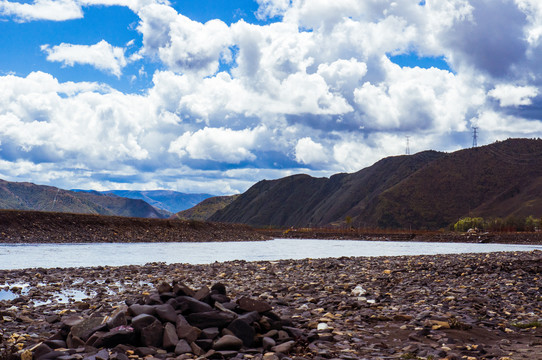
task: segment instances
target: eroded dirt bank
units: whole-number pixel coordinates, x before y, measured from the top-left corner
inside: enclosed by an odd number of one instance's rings
[[[0,210],[0,243],[78,243],[101,242],[189,242],[212,241],[252,241],[270,239],[264,234],[258,233],[248,226],[190,221],[162,219],[131,218],[125,217],[29,211]]]
[[[119,306],[140,299],[152,303],[152,291],[162,283],[181,283],[193,289],[211,288],[217,281],[225,285],[231,298],[247,297],[267,303],[293,329],[281,334],[296,341],[286,348],[263,348],[264,325],[260,324],[254,339],[253,348],[239,345],[235,350],[214,350],[214,343],[201,334],[195,342],[208,343],[211,349],[197,355],[188,351],[179,356],[172,350],[146,348],[142,350],[135,345],[121,346],[106,351],[81,343],[64,359],[77,359],[95,353],[94,358],[175,358],[182,359],[206,356],[210,358],[289,359],[542,359],[542,251],[532,252],[396,257],[287,260],[268,262],[249,262],[239,261],[206,265],[156,264],[137,266],[0,271],[0,283],[14,298],[0,302],[0,326],[4,340],[11,345],[26,350],[49,339],[48,346],[63,349],[67,344],[51,340],[76,317],[85,318],[112,313]],[[229,334],[225,329],[219,328],[206,333]],[[57,301],[63,293],[64,302]]]

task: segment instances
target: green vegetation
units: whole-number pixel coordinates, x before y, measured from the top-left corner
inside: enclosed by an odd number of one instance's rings
[[[538,321],[531,321],[533,322],[525,323],[517,323],[511,324],[514,326],[521,329],[538,328],[542,327],[542,323]]]
[[[481,231],[502,232],[531,232],[540,230],[542,222],[542,218],[536,218],[531,215],[525,218],[514,216],[509,216],[505,219],[499,218],[485,219],[481,217],[468,217],[462,218],[454,224],[450,226],[451,230],[459,232],[465,232],[471,229],[477,229]]]

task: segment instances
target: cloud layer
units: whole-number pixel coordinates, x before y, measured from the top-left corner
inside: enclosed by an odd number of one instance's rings
[[[408,135],[412,152],[428,149],[455,150],[470,145],[470,126],[479,126],[481,144],[513,136],[540,137],[542,130],[541,94],[542,10],[539,0],[446,0],[418,2],[377,1],[259,0],[258,18],[266,22],[263,26],[240,21],[229,25],[219,19],[201,23],[186,17],[166,1],[92,0],[35,1],[32,5],[0,1],[0,15],[16,22],[43,20],[59,21],[83,17],[85,6],[128,6],[138,17],[139,48],[129,57],[124,46],[113,46],[106,38],[95,44],[43,44],[41,50],[49,61],[72,67],[87,65],[121,79],[128,63],[157,64],[150,87],[140,94],[125,94],[104,84],[63,82],[39,69],[25,76],[0,76],[0,175],[10,180],[30,180],[67,187],[104,188],[158,188],[225,193],[243,191],[255,181],[304,171],[319,176],[342,171],[356,171],[385,156],[403,154]],[[445,59],[449,69],[402,67],[389,59],[400,54]]]

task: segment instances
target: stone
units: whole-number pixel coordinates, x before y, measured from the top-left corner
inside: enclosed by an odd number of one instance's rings
[[[150,355],[154,355],[157,353],[156,350],[148,347],[137,347],[134,352],[137,355],[141,357],[146,357]]]
[[[163,327],[161,323],[157,320],[151,324],[141,329],[140,339],[142,344],[146,347],[159,347],[162,345],[163,335]]]
[[[142,314],[155,315],[155,307],[151,305],[146,305],[134,304],[128,307],[128,309],[130,314],[134,317],[135,317]]]
[[[170,292],[172,292],[172,288],[170,284],[166,282],[163,282],[158,285],[157,290],[159,294]]]
[[[126,313],[127,309],[127,307],[123,306],[118,308],[110,315],[110,316],[107,320],[107,325],[110,330],[119,326],[127,325],[127,321],[125,313]]]
[[[206,328],[201,331],[201,338],[206,339],[215,339],[220,333],[218,327],[213,327],[209,328]]]
[[[241,339],[245,347],[251,347],[254,341],[255,332],[254,328],[245,321],[241,319],[235,319],[228,325],[227,329],[231,331],[235,336]]]
[[[262,346],[264,350],[269,350],[273,347],[276,346],[276,341],[269,337],[263,337],[262,342]]]
[[[159,319],[163,322],[169,322],[175,324],[177,320],[177,314],[175,308],[169,304],[165,304],[161,305],[156,305],[155,308],[156,313]]]
[[[204,286],[198,290],[194,295],[193,298],[197,300],[202,301],[210,294],[210,289],[206,286]]]
[[[248,324],[253,324],[251,323],[257,322],[261,320],[261,316],[259,312],[255,311],[253,311],[238,316],[237,319],[244,321]]]
[[[104,317],[98,316],[96,317],[92,317],[85,319],[77,324],[71,328],[71,335],[79,338],[84,341],[88,340],[89,337],[95,332],[107,327],[105,322],[106,318]]]
[[[202,329],[204,328],[215,327],[223,328],[233,320],[233,315],[222,312],[215,311],[195,313],[191,314],[186,318],[188,322],[192,325]]]
[[[183,354],[192,352],[192,349],[190,345],[186,340],[182,339],[180,339],[177,343],[174,351],[176,355],[181,355]]]
[[[93,345],[94,346],[99,348],[102,347],[112,348],[120,344],[129,344],[134,342],[135,338],[135,331],[133,327],[123,325],[113,329],[99,337]]]
[[[226,286],[222,283],[218,282],[220,283],[216,283],[211,287],[211,291],[214,293],[215,293],[226,296],[227,295],[226,290]]]
[[[211,339],[199,339],[194,342],[199,346],[197,347],[199,347],[204,350],[207,351],[212,348],[214,341]]]
[[[33,353],[33,357],[36,359],[37,359],[44,355],[53,351],[53,349],[44,343],[42,343],[34,349]]]
[[[147,314],[140,314],[132,319],[131,324],[136,330],[140,330],[145,327],[159,320],[155,317],[151,315]]]
[[[178,342],[179,342],[179,338],[175,327],[173,324],[168,322],[169,323],[166,323],[164,327],[163,338],[163,346],[166,350],[170,349],[174,349]]]
[[[96,360],[108,360],[109,358],[109,353],[107,349],[103,349],[94,355]]]
[[[70,326],[68,327],[73,327],[84,321],[84,318],[80,316],[76,315],[68,315],[61,318],[61,322],[65,325]]]
[[[201,331],[199,328],[189,325],[182,325],[176,327],[177,335],[179,339],[184,339],[188,341],[190,343],[194,342],[200,335]]]
[[[225,335],[219,339],[214,343],[213,348],[215,350],[239,350],[243,345],[243,341],[235,336],[231,335]]]
[[[295,343],[295,341],[291,340],[293,341],[288,341],[284,343],[274,346],[271,350],[278,353],[286,354],[290,352],[293,347]]]
[[[208,312],[214,309],[208,304],[191,297],[185,296],[180,296],[176,298],[178,305],[181,309],[186,309],[187,312],[193,313]]]
[[[195,293],[194,291],[182,283],[177,283],[173,285],[172,291],[178,296],[188,296],[193,297]]]
[[[199,356],[203,355],[205,352],[199,345],[195,343],[191,343],[190,346],[194,355]],[[212,347],[212,344],[211,345]]]
[[[66,341],[62,340],[48,340],[43,343],[48,346],[52,349],[62,348],[66,348],[67,346],[67,345]]]
[[[251,299],[247,297],[241,297],[237,302],[238,305],[240,309],[247,312],[256,311],[260,313],[262,313],[273,310],[272,309],[272,307],[266,302],[258,300]]]

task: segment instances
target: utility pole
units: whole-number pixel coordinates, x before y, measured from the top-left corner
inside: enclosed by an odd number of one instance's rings
[[[478,127],[474,126],[472,127],[473,131],[473,139],[472,148],[477,147],[477,142],[478,134],[477,129],[478,131]]]
[[[410,155],[410,149],[409,142],[410,136],[405,136],[406,138],[406,152],[405,150],[406,155]]]

